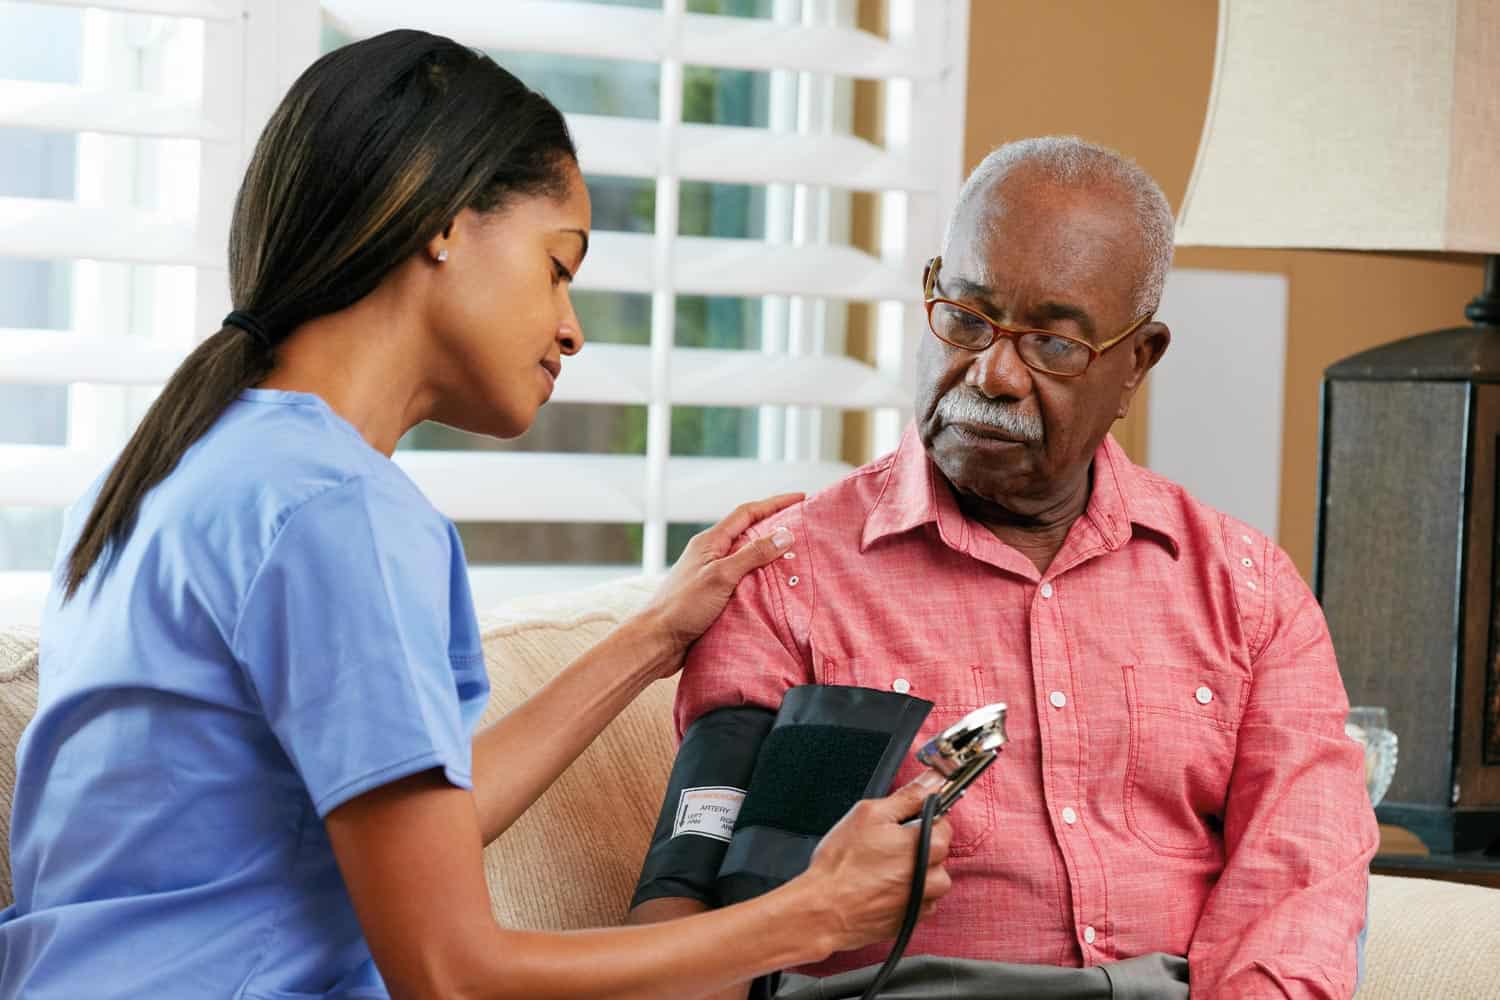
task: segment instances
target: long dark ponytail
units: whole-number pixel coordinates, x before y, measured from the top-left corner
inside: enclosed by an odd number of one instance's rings
[[[562,194],[576,152],[562,116],[554,106],[489,59],[444,37],[400,29],[349,45],[323,56],[298,78],[272,116],[258,142],[236,200],[229,240],[229,288],[238,317],[202,342],[176,370],[112,467],[67,562],[63,585],[70,600],[106,551],[125,542],[143,497],[172,471],[190,446],[204,435],[241,391],[264,380],[275,369],[277,344],[301,324],[355,303],[447,226],[462,209],[493,211],[513,195]]]

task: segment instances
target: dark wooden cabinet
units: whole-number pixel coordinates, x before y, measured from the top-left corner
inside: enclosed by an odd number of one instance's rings
[[[1500,643],[1500,575],[1496,555],[1500,470],[1500,327],[1474,326],[1418,336],[1354,356],[1327,369],[1324,385],[1319,514],[1314,585],[1325,612],[1351,703],[1385,706],[1399,739],[1399,760],[1391,787],[1376,812],[1382,821],[1411,829],[1435,855],[1483,850],[1500,837]]]

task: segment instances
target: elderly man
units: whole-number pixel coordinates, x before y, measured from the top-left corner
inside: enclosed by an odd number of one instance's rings
[[[789,687],[819,682],[907,692],[936,704],[920,739],[985,702],[1008,702],[1010,746],[951,813],[953,892],[916,930],[908,953],[1085,969],[1155,952],[1187,957],[1193,994],[1204,997],[1352,997],[1376,825],[1363,788],[1361,751],[1343,732],[1347,702],[1322,614],[1287,555],[1255,530],[1194,500],[1184,489],[1132,464],[1108,433],[1170,342],[1168,327],[1153,319],[1172,254],[1172,213],[1155,182],[1117,154],[1072,138],[1015,142],[994,151],[965,183],[942,247],[923,275],[930,330],[918,350],[915,420],[896,451],[755,529],[790,528],[796,540],[784,559],[744,580],[725,614],[693,650],[678,693],[678,728],[722,706],[777,707]],[[656,919],[700,909],[712,901],[643,892],[634,919]],[[821,976],[882,960],[881,948],[838,956],[813,972]]]

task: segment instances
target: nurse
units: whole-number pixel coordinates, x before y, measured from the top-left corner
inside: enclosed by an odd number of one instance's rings
[[[915,833],[898,822],[919,809],[920,787],[857,806],[823,842],[808,873],[756,901],[669,924],[568,933],[525,932],[493,923],[480,855],[639,691],[680,668],[685,648],[716,618],[741,576],[777,557],[789,535],[730,550],[745,527],[796,498],[751,503],[696,538],[650,604],[500,723],[474,733],[489,690],[459,536],[389,458],[403,432],[425,419],[500,438],[525,432],[583,338],[568,290],[589,248],[590,204],[560,112],[487,59],[445,38],[399,30],[329,53],[297,80],[260,137],[235,206],[228,258],[235,313],[179,367],[115,464],[72,511],[42,629],[40,707],[20,746],[11,849],[17,902],[0,916],[0,997],[68,998],[692,997],[893,935],[904,907]],[[926,906],[946,891],[946,825],[937,828]]]

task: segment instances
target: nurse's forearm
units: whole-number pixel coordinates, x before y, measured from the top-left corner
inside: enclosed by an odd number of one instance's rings
[[[505,831],[557,778],[600,733],[649,683],[674,669],[682,653],[665,627],[646,615],[636,615],[554,677],[534,695],[476,736],[473,745],[473,787],[484,843],[489,843]]]
[[[833,950],[824,928],[828,921],[827,898],[810,885],[790,884],[749,903],[654,926],[581,931],[562,934],[508,930],[502,932],[503,947],[490,951],[489,972],[481,981],[462,984],[456,996],[505,1000],[523,996],[529,1000],[608,998],[612,1000],[679,1000],[719,998],[726,989],[773,971],[823,959]]]
[[[478,818],[470,792],[450,785],[441,769],[433,768],[377,787],[334,808],[324,819],[329,841],[371,953],[393,997],[408,1000],[647,998],[704,998],[773,969],[797,966],[892,937],[907,907],[917,832],[899,821],[915,812],[936,783],[912,783],[885,799],[861,801],[822,839],[807,871],[769,893],[737,906],[655,925],[563,933],[510,930],[496,925],[484,875]],[[927,912],[952,884],[943,864],[952,831],[942,820],[934,828],[922,912]]]
[[[700,900],[681,897],[659,897],[644,902],[634,907],[627,916],[626,925],[643,925],[676,920],[710,911],[710,907]],[[716,992],[704,1000],[746,1000],[751,986],[750,982],[737,982],[726,989]]]

